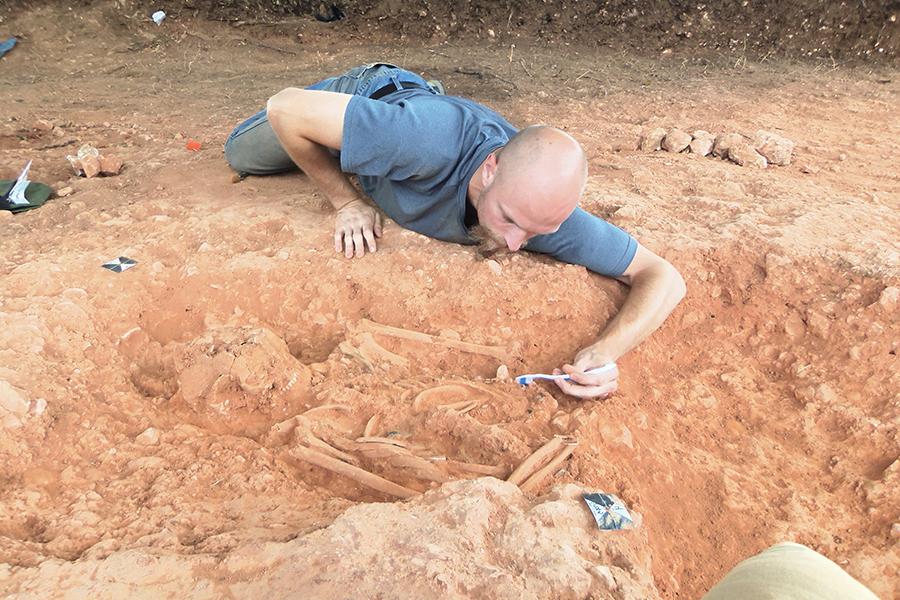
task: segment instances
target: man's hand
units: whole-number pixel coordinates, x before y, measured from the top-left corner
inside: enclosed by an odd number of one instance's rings
[[[362,200],[358,199],[346,204],[337,210],[334,238],[334,248],[337,253],[343,251],[347,258],[364,256],[366,244],[371,252],[376,252],[376,246],[375,237],[382,237],[382,222],[380,213],[371,206]]]
[[[554,373],[567,373],[571,381],[556,381],[557,385],[567,394],[581,398],[606,397],[617,389],[618,370],[586,376],[585,371],[614,362],[637,345],[658,328],[687,292],[682,276],[670,263],[639,244],[631,264],[618,279],[631,287],[629,293],[616,315],[608,322],[595,343],[580,351],[571,365],[565,365]]]
[[[555,380],[556,385],[565,393],[572,396],[582,398],[605,398],[615,392],[618,386],[618,378],[619,372],[617,368],[597,374],[586,374],[585,371],[600,367],[614,360],[602,356],[591,346],[584,349],[577,354],[573,364],[565,364],[561,369],[554,369],[554,374],[560,374],[564,373],[570,376],[570,380]]]

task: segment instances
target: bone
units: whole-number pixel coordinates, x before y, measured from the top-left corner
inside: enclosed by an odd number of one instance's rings
[[[520,489],[524,492],[529,493],[536,489],[547,476],[555,472],[572,453],[579,443],[573,438],[571,442],[566,442],[563,448],[555,458],[547,465],[533,474],[533,475],[520,485]]]
[[[358,322],[362,329],[374,333],[407,340],[437,345],[459,350],[469,353],[490,356],[502,361],[509,359],[507,348],[500,346],[492,346],[477,344],[431,335],[416,331],[378,324],[366,319],[362,319]]]
[[[462,401],[460,402],[443,405],[438,405],[438,408],[453,410],[461,414],[465,414],[480,405],[477,401]]]
[[[348,341],[344,340],[338,346],[339,350],[349,357],[359,361],[370,371],[374,371],[375,367],[366,357],[361,354],[359,350]]]
[[[391,496],[405,499],[417,496],[421,493],[405,487],[360,468],[343,462],[335,458],[328,456],[310,448],[298,445],[291,449],[290,454],[308,463],[330,471],[350,479],[370,488]]]
[[[444,483],[451,480],[446,474],[426,459],[417,456],[405,448],[400,447],[387,443],[371,442],[360,445],[359,450],[366,458],[379,462],[391,467],[408,471],[410,475],[417,478],[440,483]]]
[[[374,436],[364,436],[354,440],[359,443],[379,443],[388,444],[400,447],[407,448],[408,444],[395,438],[380,437]]]
[[[359,353],[371,364],[377,361],[387,362],[400,367],[405,367],[409,365],[409,360],[382,347],[374,338],[371,332],[363,332],[360,337],[358,348]]]
[[[462,384],[445,384],[424,390],[417,395],[413,401],[412,406],[413,412],[417,414],[425,411],[431,408],[448,408],[454,410],[461,410],[474,401],[476,407],[479,403],[470,399],[470,397],[473,393],[472,387]],[[460,397],[465,399],[454,402],[444,402],[444,400],[459,398]]]
[[[350,454],[337,449],[320,439],[310,434],[303,439],[303,441],[311,446],[315,446],[315,448],[332,457],[349,463],[354,465],[358,465],[358,460]]]
[[[480,464],[463,462],[443,457],[436,457],[431,459],[433,461],[439,461],[444,463],[447,467],[461,471],[474,474],[490,476],[498,478],[502,478],[506,476],[509,469],[501,465],[484,465]]]
[[[365,427],[364,432],[364,437],[369,437],[373,436],[378,427],[380,420],[378,414],[374,414],[368,421]]]
[[[462,406],[458,408],[452,408],[461,414],[465,414],[476,408],[481,404],[476,401],[471,401]],[[444,408],[449,408],[448,406]]]
[[[517,485],[521,485],[534,471],[540,467],[542,463],[559,451],[565,442],[565,438],[561,436],[555,436],[523,461],[506,480]]]

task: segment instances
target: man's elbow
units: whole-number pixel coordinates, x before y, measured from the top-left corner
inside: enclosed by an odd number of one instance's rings
[[[687,290],[686,284],[681,274],[671,263],[667,263],[669,270],[669,278],[670,282],[669,287],[672,299],[673,307],[677,305],[685,297]]]

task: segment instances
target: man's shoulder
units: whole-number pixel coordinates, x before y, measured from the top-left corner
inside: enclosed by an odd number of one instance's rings
[[[434,94],[425,90],[403,96],[399,95],[395,98],[387,97],[389,103],[405,107],[420,114],[425,122],[435,119],[441,120],[460,121],[467,126],[477,126],[481,124],[491,124],[513,133],[517,130],[509,123],[507,119],[489,107],[477,101],[459,96]]]

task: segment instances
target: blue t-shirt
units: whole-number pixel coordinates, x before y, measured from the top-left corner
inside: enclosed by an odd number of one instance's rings
[[[420,89],[403,89],[376,100],[354,95],[346,108],[340,158],[342,171],[356,174],[365,192],[370,195],[388,216],[402,226],[433,238],[463,244],[473,244],[465,220],[468,184],[477,169],[491,152],[505,145],[517,130],[494,111],[464,98],[439,95]],[[602,275],[619,276],[627,269],[637,249],[637,241],[624,231],[577,207],[555,233],[536,236],[527,241],[526,250],[550,255],[563,262],[581,265]]]

